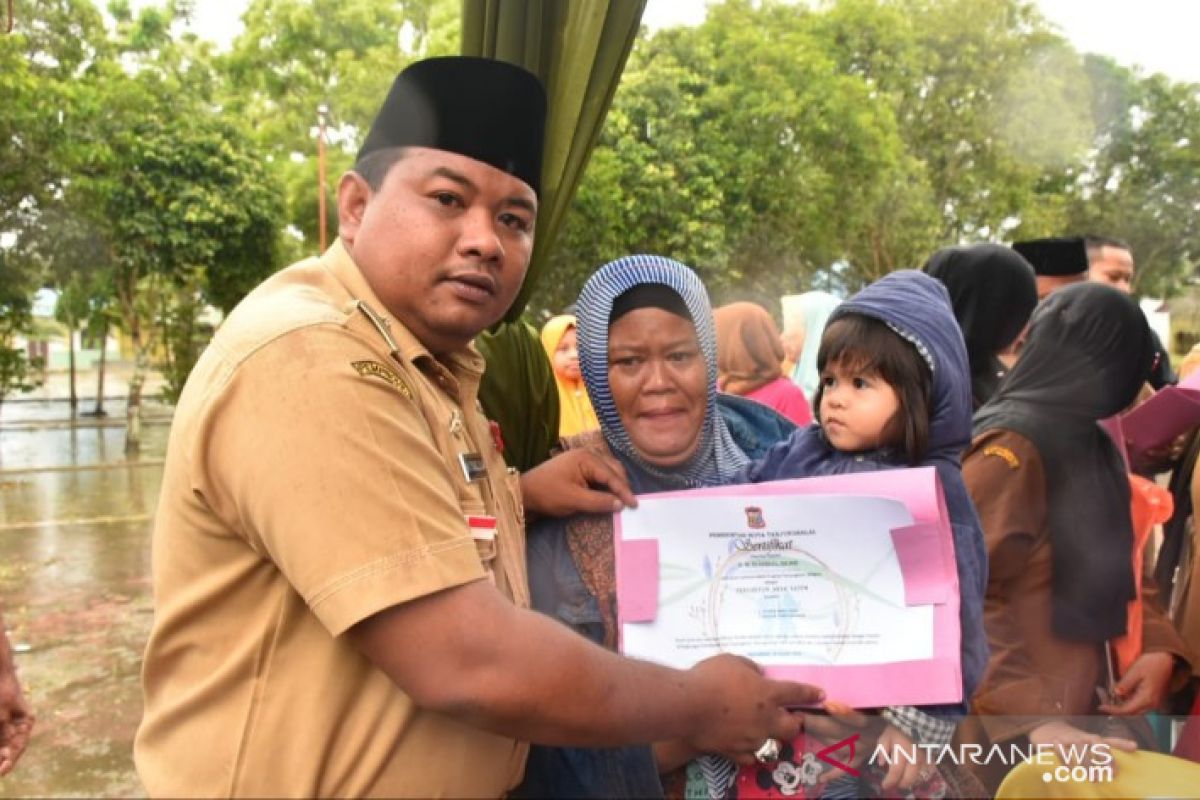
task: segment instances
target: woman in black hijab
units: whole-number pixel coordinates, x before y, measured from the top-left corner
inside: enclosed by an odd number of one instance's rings
[[[1098,421],[1123,410],[1133,401],[1152,368],[1155,352],[1146,319],[1131,297],[1101,284],[1081,283],[1054,292],[1036,312],[1021,356],[994,397],[975,415],[974,438],[964,460],[963,475],[980,515],[990,560],[984,619],[992,655],[983,682],[973,698],[973,711],[987,721],[969,738],[1018,743],[1024,737],[1034,744],[1064,744],[1093,741],[1067,717],[1099,713],[1128,718],[1154,708],[1184,661],[1186,649],[1166,619],[1146,602],[1140,655],[1113,686],[1106,669],[1106,641],[1126,634],[1129,603],[1135,597],[1130,487],[1123,458]],[[1108,741],[1113,747],[1132,748],[1134,736],[1126,732]],[[1097,688],[1117,691],[1106,704],[1098,704]],[[984,769],[979,777],[994,789],[999,776]]]
[[[978,409],[994,395],[1006,370],[996,355],[1012,344],[1024,328],[1037,303],[1036,277],[1033,268],[1020,254],[1010,248],[992,244],[980,244],[970,246],[945,248],[936,252],[922,269],[941,281],[948,289],[956,318],[963,333],[970,361],[974,407]]]

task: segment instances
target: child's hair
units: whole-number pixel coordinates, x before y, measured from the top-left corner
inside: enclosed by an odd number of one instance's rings
[[[876,373],[897,392],[899,408],[884,430],[883,440],[886,445],[902,448],[910,465],[919,464],[928,445],[931,409],[932,375],[929,366],[913,344],[904,339],[883,322],[875,318],[852,313],[841,316],[829,323],[824,332],[817,356],[818,373],[823,373],[827,364],[841,363],[848,368]],[[823,379],[819,384],[813,400],[813,407],[819,423],[824,384]]]

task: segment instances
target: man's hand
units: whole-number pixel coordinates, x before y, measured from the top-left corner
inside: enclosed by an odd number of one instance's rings
[[[627,507],[636,507],[637,501],[631,490],[623,466],[614,459],[585,448],[566,451],[521,475],[521,487],[524,505],[527,510],[544,516],[561,517],[579,512],[590,513],[616,513]]]
[[[1114,689],[1114,694],[1118,702],[1098,706],[1099,710],[1107,714],[1120,715],[1135,715],[1145,713],[1159,707],[1164,701],[1175,666],[1175,660],[1172,654],[1164,652],[1144,653],[1134,661]]]
[[[684,739],[686,745],[699,752],[720,753],[742,765],[755,764],[754,752],[770,737],[786,743],[794,739],[802,729],[804,714],[787,709],[820,704],[825,692],[814,686],[765,678],[756,664],[742,657],[725,654],[706,659],[688,671],[696,686],[694,695],[697,699],[698,713],[690,735]]]
[[[1065,765],[1074,765],[1075,759],[1082,759],[1082,766],[1090,765],[1098,755],[1095,745],[1104,743],[1113,749],[1133,752],[1137,749],[1136,742],[1125,738],[1104,737],[1084,731],[1064,721],[1056,720],[1042,724],[1028,733],[1029,742],[1035,745],[1049,745],[1055,747],[1058,755]]]
[[[14,767],[28,744],[35,719],[24,697],[7,652],[7,641],[0,641],[0,645],[6,652],[0,655],[0,776],[7,775]],[[0,626],[0,638],[6,635]]]

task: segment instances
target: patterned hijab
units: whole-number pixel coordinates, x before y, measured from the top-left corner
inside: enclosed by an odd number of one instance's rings
[[[584,285],[577,304],[577,333],[581,371],[605,440],[614,452],[664,484],[664,488],[686,488],[716,485],[725,482],[748,462],[746,455],[735,443],[717,409],[717,346],[711,306],[703,284],[693,271],[681,263],[656,255],[633,255],[611,262],[600,268]],[[692,318],[700,348],[706,364],[708,381],[706,414],[700,433],[700,443],[692,457],[685,463],[670,469],[654,467],[641,458],[622,423],[611,393],[608,374],[608,334],[614,302],[629,290],[647,284],[660,285],[678,293]]]

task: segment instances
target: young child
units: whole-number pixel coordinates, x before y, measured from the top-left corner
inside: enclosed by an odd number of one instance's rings
[[[574,315],[560,315],[548,320],[541,333],[541,341],[552,366],[558,392],[560,415],[559,437],[567,437],[598,428],[599,422],[592,407],[583,382],[579,362],[577,344],[576,319]]]
[[[987,644],[981,613],[986,582],[986,555],[981,528],[961,475],[961,455],[970,442],[972,404],[970,374],[965,346],[944,285],[926,274],[906,269],[889,274],[841,304],[829,318],[817,356],[820,383],[813,402],[817,420],[774,447],[742,475],[746,483],[916,466],[935,466],[943,488],[952,525],[961,599],[963,703],[957,705],[889,708],[881,711],[887,725],[879,740],[889,748],[907,740],[921,744],[947,744],[987,664]],[[933,774],[928,768],[903,774],[895,769],[886,779],[885,788],[922,782]],[[826,798],[846,790],[845,781],[837,781],[826,790]]]

